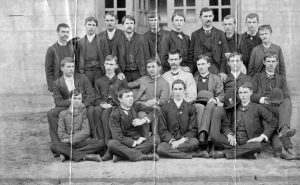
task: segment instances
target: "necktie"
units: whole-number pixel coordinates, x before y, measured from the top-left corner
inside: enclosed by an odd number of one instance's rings
[[[174,73],[171,72],[172,76],[177,76],[179,73],[180,72]]]
[[[206,36],[209,36],[210,32],[210,30],[204,30]]]
[[[205,76],[204,77],[200,75],[199,78],[201,80],[205,80],[209,79],[209,74]]]

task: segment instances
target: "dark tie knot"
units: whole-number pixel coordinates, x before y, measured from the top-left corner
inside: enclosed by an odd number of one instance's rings
[[[175,73],[171,72],[172,76],[176,76],[180,73],[179,72]]]
[[[205,80],[209,79],[209,74],[205,76],[201,76],[200,74],[199,79],[201,80]]]

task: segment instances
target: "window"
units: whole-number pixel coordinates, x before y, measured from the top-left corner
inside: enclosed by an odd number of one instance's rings
[[[105,0],[105,12],[112,11],[117,14],[119,22],[120,24],[122,19],[126,14],[126,0]]]
[[[230,15],[231,13],[231,1],[229,0],[209,0],[209,7],[212,8],[214,15],[214,22],[221,22],[226,15]]]
[[[174,11],[181,13],[185,16],[186,20],[186,22],[196,22],[196,0],[174,0]]]
[[[148,5],[149,5],[148,0],[139,0],[139,6],[138,13],[139,11],[138,17],[139,15],[138,20],[138,24],[141,25],[147,25],[147,13],[149,8]]]

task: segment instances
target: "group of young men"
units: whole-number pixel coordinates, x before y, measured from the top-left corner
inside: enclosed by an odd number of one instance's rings
[[[272,143],[274,155],[288,160],[299,159],[290,138],[295,135],[296,130],[290,128],[292,107],[285,76],[285,65],[281,48],[271,42],[272,29],[270,25],[263,25],[258,28],[259,18],[256,13],[249,13],[246,18],[247,31],[241,35],[235,32],[235,18],[230,15],[224,17],[223,24],[225,32],[213,27],[213,11],[209,8],[202,8],[199,15],[203,26],[192,33],[191,38],[182,32],[185,20],[185,16],[175,11],[172,17],[173,28],[170,32],[159,28],[160,15],[153,11],[148,12],[149,31],[141,35],[135,32],[135,19],[128,14],[121,19],[125,30],[116,29],[118,20],[114,12],[106,12],[105,17],[106,30],[96,35],[98,20],[94,17],[88,17],[85,21],[86,35],[79,40],[68,41],[70,27],[64,23],[57,25],[58,41],[47,50],[45,66],[48,89],[54,96],[55,107],[47,113],[52,152],[63,160],[70,159],[76,161],[84,160],[101,161],[113,160],[115,162],[121,160],[139,161],[144,160],[157,160],[162,157],[189,159],[194,157],[209,158],[256,158],[256,154],[260,152],[264,143]]]

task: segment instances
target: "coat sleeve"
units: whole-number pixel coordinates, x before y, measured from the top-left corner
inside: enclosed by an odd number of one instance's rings
[[[220,66],[226,66],[227,58],[225,57],[225,53],[228,53],[229,51],[226,38],[225,39],[225,35],[222,31],[218,34],[220,34],[222,45],[222,49],[220,59]]]
[[[167,127],[167,114],[168,104],[164,104],[162,107],[161,115],[160,113],[159,115],[160,117],[158,127],[159,131],[159,135],[161,138],[162,142],[166,142],[169,143],[171,139],[174,139],[173,135],[170,133]]]
[[[256,48],[253,48],[252,52],[251,53],[249,62],[248,67],[248,75],[252,77],[254,76],[255,72],[255,66],[256,52]],[[246,64],[245,67],[247,68]]]
[[[143,40],[142,44],[143,42],[144,53],[145,61],[146,61],[151,58],[150,49],[148,42],[148,40],[147,31],[146,33],[142,35],[142,42]]]
[[[221,133],[223,133],[223,135],[227,137],[228,134],[234,134],[234,133],[231,129],[232,120],[231,119],[229,115],[225,115],[227,116],[224,116],[222,121],[221,124]]]
[[[139,88],[141,84],[141,78],[138,79],[132,82],[129,82],[128,85],[129,88]]]
[[[278,55],[279,59],[279,74],[285,77],[286,77],[286,74],[285,63],[283,55],[282,50],[283,49],[279,48],[279,57]]]
[[[102,98],[101,92],[101,88],[102,88],[100,83],[97,79],[95,82],[94,88],[95,94],[95,106],[100,106],[101,103],[104,103],[103,96]]]
[[[168,61],[168,54],[170,47],[170,42],[169,44],[170,37],[170,33],[166,33],[168,34],[164,34],[162,37],[161,44],[161,50],[162,60],[161,58],[162,62],[162,66],[169,66]]]
[[[65,125],[65,121],[66,111],[61,111],[59,115],[58,124],[58,128],[57,133],[60,140],[65,139],[70,139],[70,134],[67,133]]]
[[[282,82],[282,91],[285,99],[286,98],[290,98],[289,91],[287,84],[286,79],[284,76],[280,76],[283,78],[281,78]]]
[[[54,75],[54,52],[52,48],[53,47],[49,47],[47,50],[45,58],[45,68],[46,78],[49,92],[53,92]]]
[[[164,80],[162,85],[162,89],[159,100],[160,100],[158,106],[161,106],[165,103],[169,101],[170,97],[170,92],[169,83],[165,80]]]
[[[276,129],[278,124],[278,120],[273,116],[273,114],[261,105],[258,105],[258,110],[257,108],[260,117],[264,120],[267,121],[267,125],[265,125],[263,133],[265,135],[269,138],[270,138],[273,133]]]
[[[83,101],[83,103],[86,107],[90,106],[94,106],[95,98],[94,90],[91,84],[91,83],[88,78],[84,75],[82,75],[83,80],[83,84],[84,88],[83,86],[85,93],[85,97]]]
[[[253,88],[253,94],[251,96],[251,101],[252,101],[259,104],[259,101],[262,96],[259,92],[260,84],[261,83],[260,78],[260,74],[262,73],[259,73],[255,74],[251,80],[251,81]]]
[[[185,95],[185,100],[189,103],[196,99],[197,97],[197,92],[196,83],[194,78],[191,73],[187,73],[188,77],[187,78],[186,90]]]
[[[138,67],[139,69],[140,75],[142,76],[146,75],[146,67],[144,53],[143,39],[140,37],[137,44],[138,46],[137,57],[136,59],[139,65]]]
[[[216,89],[215,97],[216,97],[218,98],[220,102],[224,102],[224,96],[225,96],[223,84],[219,76],[216,76],[215,80],[216,84],[215,90]]]
[[[86,113],[86,109],[83,109],[82,116],[82,123],[81,130],[73,135],[72,142],[72,144],[73,146],[86,139],[89,138],[90,134],[90,130],[89,123]]]
[[[195,39],[195,33],[192,33],[191,38],[191,40],[188,53],[188,57],[189,61],[193,63],[193,65],[195,65],[194,54]]]
[[[189,125],[189,131],[183,135],[186,137],[191,138],[196,138],[197,136],[197,132],[198,128],[197,126],[196,111],[194,106],[192,105],[190,105],[189,108],[189,118],[190,116]]]
[[[68,99],[64,99],[64,98],[61,93],[60,91],[60,87],[58,83],[58,80],[54,82],[53,87],[53,94],[54,102],[57,107],[69,107],[71,105],[71,101]]]

